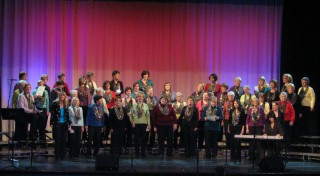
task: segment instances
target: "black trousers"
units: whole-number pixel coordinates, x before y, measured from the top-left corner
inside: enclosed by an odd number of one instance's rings
[[[241,142],[240,140],[236,140],[234,137],[235,134],[240,134],[241,132],[242,127],[240,126],[229,126],[230,132],[230,137],[231,153],[231,159],[235,160],[239,160],[241,157]]]
[[[54,137],[55,142],[54,146],[55,150],[55,156],[57,159],[61,159],[65,158],[66,148],[67,136],[68,132],[68,128],[67,123],[59,123],[59,122],[54,124],[53,128],[55,135],[55,139]]]
[[[223,122],[224,120],[224,127],[223,125],[224,129],[224,132],[226,140],[226,147],[229,148],[230,148],[232,143],[231,138],[231,136],[228,132],[229,120],[225,120],[224,118]]]
[[[91,155],[92,153],[92,144],[94,147],[94,155],[98,154],[101,142],[101,132],[103,127],[97,126],[88,126],[88,145],[87,143],[88,147],[88,154]]]
[[[149,110],[150,114],[150,121],[151,127],[152,131],[151,129],[148,133],[147,131],[147,137],[149,141],[149,147],[152,147],[150,148],[154,147],[155,141],[155,133],[153,129],[155,129],[154,128],[152,114],[152,110]]]
[[[264,156],[263,151],[261,147],[261,141],[255,140],[253,140],[249,142],[249,156],[250,158],[254,158],[258,153],[260,157],[260,159]],[[249,135],[262,135],[263,133],[263,126],[249,126]]]
[[[292,139],[292,127],[289,125],[290,121],[284,121],[284,130],[283,128],[284,135],[284,139],[288,147],[289,146],[290,146]]]
[[[122,149],[124,145],[124,139],[125,129],[115,128],[114,128],[112,133],[111,136],[111,152],[112,154],[116,154],[121,155],[122,153]]]
[[[205,138],[205,134],[204,127],[205,121],[199,121],[198,124],[198,134],[197,132],[198,136],[197,134],[198,142],[198,148],[202,149],[203,147],[204,140]]]
[[[161,155],[165,154],[164,153],[164,141],[167,140],[167,154],[168,156],[172,156],[173,154],[173,126],[171,125],[169,126],[159,126],[157,127],[158,135],[159,153]]]
[[[139,155],[140,151],[140,146],[141,148],[141,154],[144,155],[145,155],[146,138],[146,132],[147,124],[135,124],[135,127],[133,129],[134,133],[134,137],[135,153],[137,155]]]
[[[18,118],[14,121],[16,122],[15,126],[15,133],[14,140],[21,141],[26,141],[28,136],[28,124],[30,123],[31,127],[30,125],[29,139],[32,140],[36,140],[37,134],[37,124],[38,116],[39,115],[35,114],[24,113],[24,116],[22,117],[16,117]]]
[[[205,145],[206,157],[216,157],[218,153],[218,141],[219,131],[209,130],[205,130],[205,137],[206,143]]]
[[[86,121],[88,109],[88,106],[81,106],[81,107],[83,111],[83,121],[85,124]],[[88,138],[88,132],[86,130],[85,128],[82,134],[82,139],[87,140]]]
[[[299,124],[301,128],[300,132],[299,130],[301,136],[306,135],[313,135],[313,130],[314,124],[311,122],[313,122],[312,117],[313,119],[312,113],[310,107],[304,106],[302,106],[302,116],[299,120]],[[316,128],[314,129],[319,129],[317,128]],[[296,124],[298,124],[297,122]]]
[[[41,140],[45,141],[46,139],[46,133],[45,131],[47,123],[48,116],[47,115],[47,110],[45,109],[40,109],[38,110],[42,110],[42,112],[38,114],[37,124],[39,133],[39,140]]]
[[[132,141],[133,129],[131,123],[129,122],[126,127],[126,129],[124,133],[124,143],[125,147],[131,147],[132,145]]]
[[[174,131],[174,140],[173,145],[176,149],[179,145],[180,147],[184,146],[184,138],[183,129],[181,125],[179,124],[177,124],[177,129],[178,130]],[[179,131],[180,128],[180,133]],[[178,139],[179,137],[179,141]]]
[[[74,130],[74,133],[73,133],[69,135],[69,141],[70,147],[69,145],[70,152],[70,156],[75,157],[79,157],[82,144],[82,139],[81,141],[82,133],[82,127],[80,126],[72,126],[72,130]]]
[[[185,156],[194,156],[196,153],[196,136],[197,134],[194,130],[194,128],[187,125],[183,125],[182,128],[183,132],[184,130],[183,136],[180,137],[185,139],[184,140],[185,154]]]

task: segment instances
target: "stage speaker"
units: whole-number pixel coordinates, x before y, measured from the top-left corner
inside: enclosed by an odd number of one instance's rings
[[[263,172],[283,172],[285,168],[284,163],[282,158],[278,157],[267,157],[263,158],[259,164],[260,170]]]
[[[106,154],[98,154],[96,157],[96,162],[95,164],[96,170],[111,171],[117,171],[119,166],[119,157],[118,155]]]

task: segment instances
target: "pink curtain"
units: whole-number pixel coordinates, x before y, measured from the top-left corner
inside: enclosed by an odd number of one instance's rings
[[[218,74],[219,78],[218,82],[232,85],[234,77],[239,76],[243,78],[243,84],[256,85],[259,76],[264,75],[268,80],[279,77],[281,21],[282,17],[282,4],[275,1],[268,1],[260,4],[254,0],[252,4],[230,3],[226,4],[218,3],[175,3],[131,2],[75,1],[21,0],[5,0],[3,10],[3,47],[1,72],[3,76],[2,80],[2,106],[7,107],[8,89],[7,78],[18,78],[19,71],[26,71],[28,75],[28,80],[34,88],[42,73],[49,74],[49,85],[52,86],[56,80],[59,72],[64,72],[67,77],[67,82],[71,88],[76,88],[78,78],[88,71],[94,72],[97,84],[101,87],[103,80],[110,80],[112,70],[116,69],[121,71],[121,78],[125,86],[132,86],[132,83],[139,79],[142,70],[149,70],[155,86],[155,94],[158,95],[163,88],[164,82],[168,81],[172,83],[174,91],[181,91],[187,98],[196,88],[196,84],[202,82],[208,82],[208,76],[212,73]]]

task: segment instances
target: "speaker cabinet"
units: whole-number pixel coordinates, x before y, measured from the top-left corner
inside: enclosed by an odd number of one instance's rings
[[[98,154],[96,157],[96,162],[95,164],[96,170],[109,171],[117,171],[119,166],[119,157],[118,155],[106,154]]]
[[[267,157],[263,158],[259,164],[260,170],[263,172],[283,172],[285,168],[284,163],[282,158],[278,157]]]

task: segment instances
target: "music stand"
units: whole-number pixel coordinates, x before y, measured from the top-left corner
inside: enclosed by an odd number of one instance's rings
[[[15,120],[19,117],[23,116],[24,110],[21,108],[1,108],[0,111],[2,120]],[[12,151],[11,156],[11,165],[3,168],[0,170],[5,169],[12,167],[16,169],[21,169],[14,165],[14,142],[13,137],[10,137],[10,134],[3,134],[7,136],[9,141],[11,140],[11,145]]]

